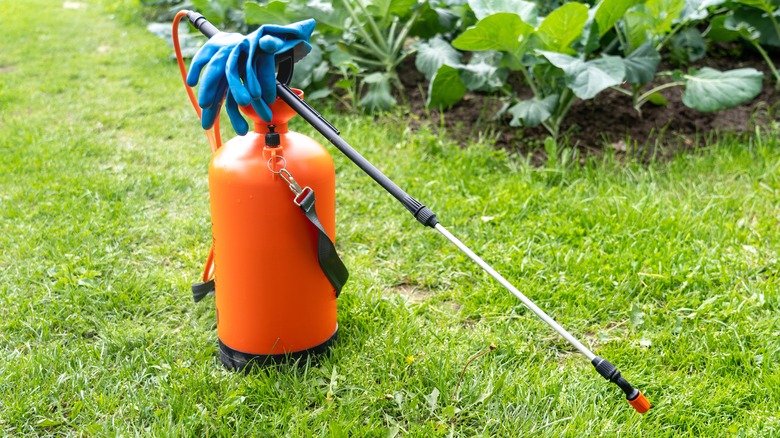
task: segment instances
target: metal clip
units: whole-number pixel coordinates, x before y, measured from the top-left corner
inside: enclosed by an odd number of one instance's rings
[[[301,206],[301,204],[306,198],[309,192],[313,192],[311,188],[307,186],[302,188],[286,168],[286,159],[282,156],[276,156],[269,159],[267,164],[269,169],[272,173],[280,176],[288,185],[288,186],[295,196],[293,201],[297,206]],[[278,171],[273,170],[272,160],[277,159],[282,163],[282,168]]]
[[[280,177],[285,180],[285,181],[289,186],[290,190],[296,195],[296,197],[300,195],[304,191],[301,187],[289,172],[283,167],[279,172]]]

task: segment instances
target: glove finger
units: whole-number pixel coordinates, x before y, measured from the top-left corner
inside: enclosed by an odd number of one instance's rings
[[[309,41],[314,30],[316,26],[316,20],[309,18],[311,19],[302,20],[298,22],[290,24],[289,27],[295,27],[297,31],[300,38],[306,40],[304,41]]]
[[[225,106],[233,128],[238,135],[245,135],[248,131],[248,124],[241,114],[239,110],[238,105],[231,92],[228,92],[227,94]]]
[[[207,106],[201,106],[202,110],[201,117],[201,122],[204,129],[208,129],[213,126],[215,121],[219,116],[222,105],[227,89],[227,81],[223,78],[222,82],[215,84],[213,89],[214,93],[214,97],[213,101],[209,102]]]
[[[315,19],[306,19],[286,26],[272,25],[267,25],[263,27],[261,35],[273,35],[283,40],[283,47],[277,48],[277,52],[294,49],[295,61],[299,60],[311,51],[309,41],[316,25]]]
[[[253,100],[261,98],[267,103],[270,104],[274,102],[276,98],[276,79],[275,60],[273,55],[258,51],[254,57],[254,62],[248,61],[247,66],[246,83],[249,93]]]
[[[272,112],[269,106],[261,99],[254,99],[251,103],[252,107],[261,119],[266,122],[271,122],[272,118]]]
[[[229,48],[234,46],[240,42],[244,37],[240,34],[236,33],[231,33],[219,32],[211,38],[201,47],[193,58],[186,80],[186,82],[189,86],[193,86],[197,85],[200,74],[204,66],[209,63],[214,55],[224,48]]]
[[[204,71],[202,80],[198,92],[198,104],[203,108],[207,108],[224,98],[225,89],[227,85],[225,70],[225,66],[230,52],[229,48],[223,48],[215,54]]]
[[[252,60],[254,57],[254,53],[258,53],[258,65],[268,65],[269,57],[273,69],[273,56],[263,55],[262,52],[255,52],[255,45],[249,42],[249,51],[245,66],[245,76],[243,79],[243,83],[240,87],[236,85],[236,90],[248,93],[240,95],[244,98],[248,96],[250,100],[245,104],[251,104],[253,108],[259,117],[266,122],[270,122],[272,117],[272,113],[269,107],[262,99],[262,90],[256,76]],[[272,83],[275,91],[275,78],[272,72]],[[241,101],[237,103],[244,105]]]
[[[260,95],[265,102],[270,105],[276,100],[276,78],[275,57],[271,54],[263,54],[257,57],[261,58],[261,62],[256,66],[258,77],[258,82],[260,89]]]
[[[263,35],[258,41],[258,45],[259,49],[263,51],[269,53],[274,54],[284,45],[284,41],[278,37],[271,35]]]
[[[258,29],[258,39],[268,36],[274,36],[283,41],[283,44],[274,51],[277,53],[292,50],[295,63],[304,57],[312,50],[309,41],[316,25],[315,19],[306,19],[298,22],[283,26],[277,25],[266,25]]]
[[[214,37],[206,42],[196,53],[192,60],[186,80],[187,84],[191,87],[197,85],[200,74],[203,68],[222,47],[223,47],[216,35]]]
[[[230,55],[227,62],[227,69],[226,74],[230,91],[238,105],[245,106],[251,103],[252,98],[245,84],[246,80],[246,59],[248,59],[248,53],[250,49],[250,41],[245,39],[231,51]]]
[[[201,115],[201,124],[203,129],[207,130],[214,126],[215,121],[219,116],[221,108],[221,102],[220,104],[214,105],[208,108],[204,108]]]
[[[252,39],[249,40],[249,50],[247,58],[245,61],[245,68],[246,72],[245,77],[245,85],[249,94],[252,99],[258,99],[262,94],[262,90],[260,89],[255,70],[256,66],[265,61],[259,58],[262,53],[257,51],[258,44],[254,38],[258,36],[252,33]],[[261,27],[258,32],[262,30],[264,26]]]
[[[316,21],[313,19],[308,19],[285,25],[266,25],[263,30],[263,34],[268,35],[275,35],[280,36],[282,35],[294,37],[296,39],[304,39],[308,41],[310,38],[316,25]]]
[[[194,87],[198,82],[201,70],[210,60],[213,55],[216,51],[204,45],[194,56],[190,66],[186,80],[187,85]]]

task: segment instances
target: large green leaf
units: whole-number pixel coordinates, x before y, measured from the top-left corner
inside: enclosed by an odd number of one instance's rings
[[[685,0],[648,0],[644,3],[639,3],[628,9],[623,18],[622,28],[625,33],[628,53],[632,51],[649,41],[656,44],[664,38],[671,30],[671,26],[679,17],[681,12],[685,6]]]
[[[696,20],[703,20],[709,15],[708,8],[722,4],[726,2],[726,0],[685,0],[685,6],[680,16],[680,21],[686,22]]]
[[[244,5],[244,11],[245,21],[250,24],[256,24],[260,25],[267,24],[277,24],[284,25],[297,21],[286,12],[286,2],[282,1],[272,1],[264,5],[252,2],[246,2]]]
[[[608,32],[625,14],[628,9],[639,2],[639,0],[602,0],[597,6],[595,14],[595,20],[598,25],[599,35],[602,36]]]
[[[706,43],[701,33],[694,27],[688,27],[673,36],[671,40],[670,55],[671,59],[676,62],[681,64],[685,64],[702,59],[706,54]]]
[[[418,0],[361,0],[367,9],[372,15],[381,19],[385,19],[392,15],[396,15],[403,18],[409,15],[412,11],[414,7],[418,4]]]
[[[706,36],[713,41],[726,43],[735,41],[740,38],[740,32],[734,30],[727,27],[726,23],[730,15],[720,15],[710,20],[710,29]]]
[[[518,61],[522,57],[525,40],[534,30],[532,26],[522,21],[518,15],[511,13],[497,13],[479,21],[475,26],[469,28],[457,37],[452,44],[456,49],[474,51],[495,50],[505,52],[513,57]]]
[[[445,64],[440,67],[433,79],[430,83],[428,97],[426,104],[427,107],[440,109],[447,108],[462,99],[466,92],[466,87],[460,79],[459,74],[457,69]]]
[[[732,32],[741,37],[753,42],[757,42],[761,36],[761,32],[757,28],[740,17],[735,17],[732,12],[724,21],[724,30]]]
[[[585,25],[588,19],[588,7],[583,4],[575,2],[570,2],[556,9],[544,18],[537,30],[537,34],[545,44],[546,50],[561,52],[567,52],[571,43],[581,36]]]
[[[775,13],[778,7],[777,5],[773,5],[771,1],[767,0],[736,0],[737,2],[747,6],[751,6],[752,7],[757,8],[767,13]]]
[[[501,88],[506,82],[508,72],[506,68],[500,68],[501,56],[500,52],[487,51],[485,52],[475,52],[470,59],[468,64],[459,66],[460,77],[461,81],[465,84],[468,90],[475,91],[492,91]]]
[[[288,5],[288,14],[292,14],[290,10],[294,5],[296,21],[299,20],[311,18],[317,22],[317,30],[324,33],[332,32],[340,36],[346,29],[346,23],[348,23],[349,12],[345,8],[332,6],[330,2],[307,2],[304,4],[293,3]]]
[[[751,68],[745,68],[727,71],[723,72],[705,67],[698,71],[685,76],[685,91],[682,98],[683,103],[687,106],[705,112],[711,112],[734,107],[751,100],[759,94],[762,88],[763,73]]]
[[[418,70],[424,74],[429,81],[433,77],[441,66],[445,64],[452,66],[456,66],[460,64],[462,55],[445,40],[439,36],[437,36],[427,41],[421,42],[417,47],[415,64]]]
[[[624,18],[628,48],[631,52],[647,42],[653,42],[651,38],[651,31],[655,25],[652,17],[644,4],[639,4],[627,11]]]
[[[508,111],[513,117],[510,122],[510,126],[521,126],[534,127],[538,126],[549,118],[555,110],[558,102],[559,95],[555,94],[547,97],[541,100],[535,98],[527,100],[521,101],[508,109]]]
[[[661,60],[660,54],[650,42],[646,42],[630,54],[623,60],[625,65],[625,80],[632,84],[644,84],[648,83],[654,79],[656,73]]]
[[[734,11],[732,15],[725,21],[727,28],[738,30],[746,38],[755,41],[762,45],[770,45],[776,47],[780,47],[780,34],[774,29],[774,24],[767,14],[754,8],[740,7]],[[775,21],[780,21],[780,7],[774,12]]]
[[[226,12],[227,4],[223,4],[223,2],[212,0],[190,0],[194,9],[203,14],[205,18],[215,25],[219,26],[224,23]]]
[[[521,17],[524,22],[535,25],[538,17],[537,5],[533,2],[522,0],[469,0],[468,3],[478,20],[482,20],[487,17],[495,14],[504,12],[513,13]]]
[[[410,35],[419,37],[423,39],[428,39],[433,37],[438,34],[445,33],[452,30],[461,17],[449,9],[439,8],[434,8],[428,0],[419,5],[420,14],[410,30]]]
[[[625,76],[625,68],[623,60],[619,57],[607,56],[588,61],[584,61],[578,58],[559,53],[542,51],[538,51],[552,64],[564,71],[566,83],[576,96],[583,100],[590,99],[608,87],[616,85],[622,82]]]
[[[354,69],[356,73],[361,70],[354,58],[354,56],[339,46],[334,46],[328,53],[328,58],[331,64],[338,67],[342,67],[352,69]]]
[[[366,76],[363,81],[367,86],[367,90],[360,102],[361,106],[365,108],[369,111],[387,111],[397,103],[391,92],[389,77],[385,74],[377,72]]]
[[[323,51],[317,44],[313,44],[310,53],[295,64],[292,82],[297,87],[303,89],[307,88],[312,82],[321,80],[327,72],[327,63],[323,61]],[[323,71],[323,65],[325,66]]]
[[[685,0],[648,0],[645,4],[653,19],[654,23],[654,33],[657,35],[663,35],[671,31],[673,23],[679,18],[685,6]]]

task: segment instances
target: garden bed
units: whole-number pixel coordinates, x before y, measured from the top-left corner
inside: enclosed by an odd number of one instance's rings
[[[680,152],[707,145],[713,134],[744,134],[778,120],[780,93],[775,89],[771,74],[764,61],[756,54],[748,52],[738,57],[722,56],[710,57],[696,64],[695,68],[710,67],[722,70],[751,67],[764,73],[763,89],[759,95],[749,102],[730,109],[709,113],[702,112],[686,107],[681,100],[683,89],[678,87],[660,91],[668,102],[668,106],[644,105],[641,115],[632,108],[631,98],[609,88],[591,100],[579,100],[572,107],[563,125],[566,144],[576,148],[585,154],[602,154],[605,148],[630,155],[641,160],[671,158]],[[440,126],[450,136],[465,146],[480,135],[492,139],[498,147],[531,156],[534,163],[545,161],[546,154],[541,145],[548,134],[544,128],[518,128],[509,126],[507,115],[496,118],[503,105],[498,97],[475,93],[470,93],[461,101],[441,115],[439,111],[425,109],[425,94],[428,84],[423,75],[415,70],[412,61],[407,61],[410,67],[401,74],[405,89],[402,101],[408,105],[408,111],[416,116],[411,119],[428,121],[431,126]]]

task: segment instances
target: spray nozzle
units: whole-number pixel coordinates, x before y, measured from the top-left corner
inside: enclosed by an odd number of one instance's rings
[[[632,400],[628,400],[629,403],[638,413],[643,414],[649,410],[652,407],[650,403],[640,391],[639,392],[636,398]]]
[[[280,145],[280,134],[275,131],[275,125],[268,125],[269,132],[265,134],[265,143],[267,147],[276,147]]]
[[[652,406],[642,393],[637,389],[631,386],[622,376],[615,366],[605,359],[597,356],[591,361],[599,374],[606,379],[620,387],[624,392],[628,401],[635,410],[641,414],[647,412]]]

